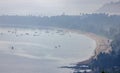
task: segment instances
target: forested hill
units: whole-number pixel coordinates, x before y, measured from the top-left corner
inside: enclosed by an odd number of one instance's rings
[[[90,64],[89,64],[94,71],[94,73],[99,73],[103,70],[104,70],[108,73],[120,73],[120,34],[119,34],[116,36],[115,37],[112,42],[111,44],[112,50],[110,53],[111,54],[101,53],[97,56],[97,59],[93,59]]]
[[[25,27],[29,26],[29,27],[33,26],[31,27],[37,27],[35,26],[39,27],[41,26],[50,27],[48,26],[53,27],[59,27],[66,28],[79,29],[85,31],[87,31],[99,34],[105,35],[109,37],[114,37],[111,35],[115,35],[119,32],[120,24],[120,16],[114,15],[108,16],[110,15],[104,14],[82,14],[84,15],[74,16],[70,16],[66,15],[56,16],[47,17],[47,16],[42,17],[38,16],[8,16],[6,15],[0,16],[0,26],[5,26],[3,27],[8,26],[6,27],[10,26],[11,28],[11,26],[18,27],[16,26],[21,27]]]

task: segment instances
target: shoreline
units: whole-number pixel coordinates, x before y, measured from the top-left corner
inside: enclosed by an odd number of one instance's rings
[[[101,52],[109,53],[111,51],[111,47],[110,44],[112,40],[109,39],[105,37],[94,34],[94,33],[82,31],[77,29],[72,29],[64,28],[52,27],[48,27],[46,28],[58,30],[62,30],[66,32],[78,33],[79,34],[84,35],[92,39],[96,42],[96,48],[94,50],[93,56],[89,56],[91,57],[86,60],[81,62],[84,62],[90,60],[91,58],[95,58],[96,59],[98,54]],[[38,28],[33,28],[36,29],[40,29]]]
[[[112,51],[110,44],[111,44],[112,40],[105,37],[99,36],[93,33],[86,33],[88,34],[84,34],[96,41],[96,46],[94,54],[95,52],[95,58],[96,58],[98,54],[102,52],[103,53],[110,53],[110,51]]]
[[[102,36],[98,35],[94,33],[82,31],[77,29],[66,29],[62,28],[61,30],[63,30],[67,32],[69,32],[81,34],[86,36],[92,39],[96,42],[96,48],[94,50],[93,56],[89,56],[91,57],[83,61],[76,63],[77,64],[86,64],[90,63],[92,59],[97,59],[97,55],[101,53],[109,53],[113,50],[112,49],[110,45],[112,41],[112,40]],[[59,27],[59,29],[60,29],[60,28]]]

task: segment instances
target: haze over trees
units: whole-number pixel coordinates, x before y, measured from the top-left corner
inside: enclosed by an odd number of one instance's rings
[[[105,13],[114,14],[120,15],[120,9],[119,11],[120,7],[120,1],[116,2],[113,2],[105,4],[100,8],[95,12]]]
[[[0,16],[0,26],[6,27],[4,26],[15,27],[36,27],[34,26],[41,27],[57,27],[66,28],[75,29],[79,29],[83,31],[87,31],[104,35],[110,37],[110,38],[119,33],[120,23],[120,16],[114,15],[110,15],[112,16],[105,14],[82,14],[84,15],[73,16],[75,15],[71,16],[65,15],[57,16],[53,16],[49,17],[45,16],[44,17],[36,16],[4,16],[6,15]]]

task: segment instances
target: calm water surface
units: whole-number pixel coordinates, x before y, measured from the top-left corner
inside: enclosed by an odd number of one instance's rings
[[[32,29],[14,28],[0,28],[0,72],[3,73],[70,73],[70,70],[66,69],[63,69],[59,68],[60,66],[67,65],[81,61],[89,58],[93,53],[96,46],[96,44],[94,40],[84,35],[79,34],[75,32],[66,31],[64,30],[46,29]]]

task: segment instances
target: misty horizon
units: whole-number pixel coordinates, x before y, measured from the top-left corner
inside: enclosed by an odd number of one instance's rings
[[[70,1],[64,0],[51,0],[53,1],[46,0],[42,1],[36,0],[32,1],[26,0],[27,1],[22,0],[18,1],[19,0],[15,0],[9,1],[5,0],[3,1],[4,0],[0,1],[0,15],[27,15],[42,16],[52,16],[65,14],[68,15],[79,15],[83,13],[89,13],[87,14],[96,13],[96,9],[97,10],[105,4],[112,2],[116,2],[120,0],[106,0],[104,1],[100,0],[94,1],[96,0],[68,0]]]

